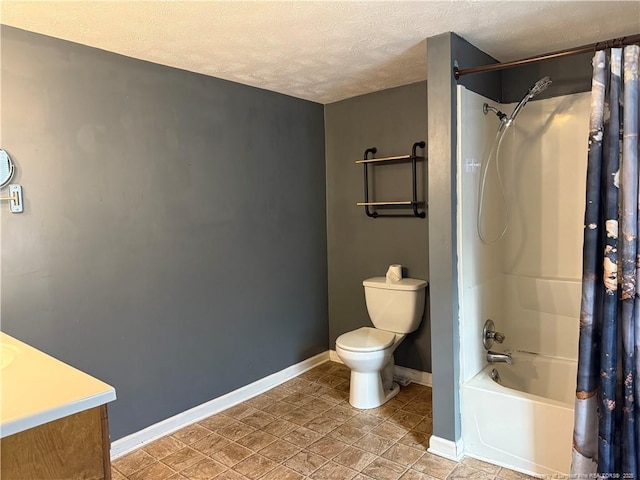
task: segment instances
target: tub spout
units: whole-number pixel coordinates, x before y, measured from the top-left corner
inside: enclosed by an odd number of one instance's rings
[[[488,363],[502,363],[513,364],[512,356],[508,353],[497,353],[499,352],[488,351],[486,356]]]

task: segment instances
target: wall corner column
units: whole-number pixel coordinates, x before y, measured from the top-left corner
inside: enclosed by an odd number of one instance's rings
[[[456,113],[457,109],[456,84],[453,74],[453,33],[445,33],[427,39],[428,163],[428,180],[429,258],[431,341],[433,384],[433,435],[439,439],[458,445],[461,433],[459,386],[459,310],[458,303],[456,237],[456,162],[457,126]]]

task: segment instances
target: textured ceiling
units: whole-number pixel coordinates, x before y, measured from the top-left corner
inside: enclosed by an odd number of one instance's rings
[[[640,32],[640,2],[588,1],[338,1],[111,1],[42,1],[34,2],[2,0],[0,14],[1,23],[137,58],[238,82],[322,103],[328,103],[370,92],[426,79],[426,37],[452,30],[502,62]]]

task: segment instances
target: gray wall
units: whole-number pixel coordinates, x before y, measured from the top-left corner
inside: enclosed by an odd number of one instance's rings
[[[153,64],[2,26],[2,145],[16,160],[26,202],[25,213],[13,216],[2,203],[2,330],[107,382],[117,389],[118,400],[110,405],[111,433],[116,439],[328,349],[324,141],[322,105],[208,77]]]
[[[542,99],[590,91],[592,78],[592,52],[575,56],[549,60],[500,71],[502,89],[501,102],[506,103],[519,102],[534,83],[544,76],[550,77],[553,82],[550,87],[534,99]],[[487,74],[482,74],[473,76],[482,77]],[[483,93],[473,89],[478,93]]]
[[[378,148],[377,158],[410,153],[413,143],[426,139],[426,83],[422,82],[352,98],[325,106],[326,159],[327,165],[327,217],[329,318],[330,346],[334,350],[336,338],[343,333],[364,326],[372,326],[366,310],[362,281],[368,277],[384,275],[390,264],[399,263],[406,267],[409,277],[428,279],[428,220],[418,218],[368,218],[363,207],[357,207],[355,203],[363,201],[363,166],[354,163],[362,158],[365,149],[374,146]],[[371,181],[376,195],[369,200],[411,199],[411,163],[378,165],[372,168]],[[427,314],[418,330],[408,336],[398,348],[395,358],[397,364],[423,371],[431,371],[430,322]],[[419,199],[425,200],[426,163],[418,164],[419,186]],[[388,213],[407,213],[410,209],[396,212],[380,211],[381,215]],[[418,150],[419,154],[426,155],[426,150]]]

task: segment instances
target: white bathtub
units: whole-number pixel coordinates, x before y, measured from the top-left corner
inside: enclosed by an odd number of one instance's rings
[[[577,362],[571,360],[520,352],[512,352],[513,365],[501,363],[489,365],[469,381],[462,385],[462,426],[465,453],[491,462],[534,475],[569,474],[571,458],[574,406]],[[500,384],[493,381],[490,376],[495,367],[501,378]]]

